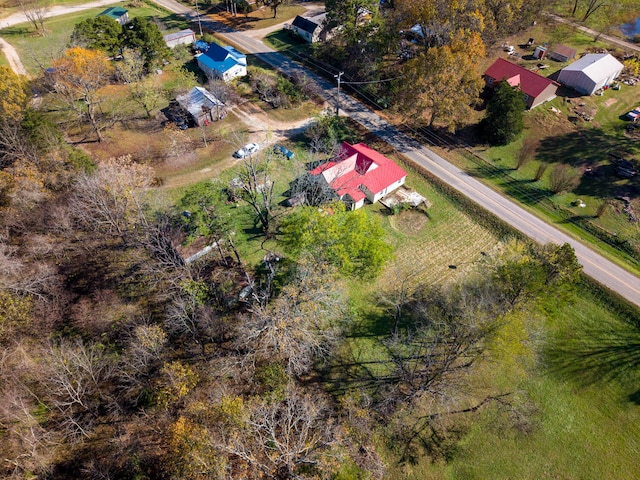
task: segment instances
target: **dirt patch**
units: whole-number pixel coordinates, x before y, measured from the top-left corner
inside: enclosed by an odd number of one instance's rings
[[[396,230],[408,236],[417,236],[428,221],[428,217],[424,213],[414,210],[409,210],[400,213],[390,218],[390,225]]]

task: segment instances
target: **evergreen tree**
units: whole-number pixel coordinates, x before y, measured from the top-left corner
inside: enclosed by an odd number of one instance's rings
[[[142,17],[137,17],[123,26],[122,39],[122,47],[138,51],[144,60],[144,66],[147,71],[151,70],[155,65],[165,57],[169,55],[169,50],[157,25]]]
[[[94,50],[101,50],[112,56],[120,52],[120,38],[122,34],[122,26],[115,20],[107,16],[99,16],[86,19],[76,24],[71,39],[72,45]]]
[[[515,139],[522,131],[524,127],[523,114],[526,104],[522,93],[519,88],[513,88],[508,83],[503,81],[498,85],[492,98],[487,105],[487,114],[483,122],[483,127],[487,140],[493,145],[506,145]]]

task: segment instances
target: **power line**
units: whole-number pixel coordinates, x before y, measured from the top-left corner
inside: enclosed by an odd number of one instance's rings
[[[388,82],[404,78],[401,75],[400,77],[378,80],[363,82],[353,82],[355,81],[349,82],[341,82],[344,84],[355,85],[364,84],[362,85],[380,83]]]

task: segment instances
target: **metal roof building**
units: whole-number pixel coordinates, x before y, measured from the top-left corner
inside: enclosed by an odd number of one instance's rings
[[[575,62],[562,69],[558,77],[558,82],[579,92],[586,95],[591,95],[599,89],[609,84],[621,74],[624,66],[610,54],[602,53],[604,54],[587,54]]]

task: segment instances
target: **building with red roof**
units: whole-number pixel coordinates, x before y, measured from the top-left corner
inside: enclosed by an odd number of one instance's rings
[[[405,183],[407,173],[395,163],[381,154],[361,143],[353,145],[343,141],[340,152],[337,158],[321,165],[309,172],[312,176],[321,176],[340,199],[346,203],[348,207],[354,210],[363,206],[366,199],[373,204]]]
[[[552,80],[502,58],[498,58],[487,70],[484,75],[486,85],[490,88],[495,88],[499,82],[506,81],[513,87],[518,86],[523,93],[527,108],[532,109],[542,103],[555,98],[559,84]]]

